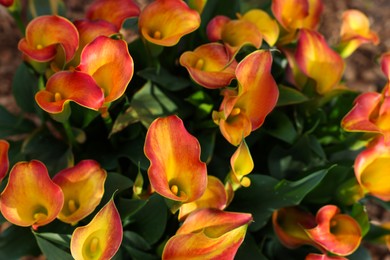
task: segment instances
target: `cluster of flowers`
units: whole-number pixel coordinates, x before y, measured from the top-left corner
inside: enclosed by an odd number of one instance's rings
[[[288,81],[302,92],[314,92],[321,97],[343,87],[339,85],[345,67],[343,59],[347,57],[363,43],[378,43],[378,36],[370,30],[367,17],[356,9],[344,12],[340,43],[333,50],[317,30],[323,7],[320,0],[272,0],[273,18],[263,10],[253,9],[233,19],[225,16],[216,16],[207,24],[207,37],[210,42],[182,54],[179,61],[187,70],[193,81],[205,88],[219,90],[223,98],[218,111],[213,111],[212,117],[224,138],[237,148],[230,161],[231,170],[224,183],[216,177],[207,174],[206,164],[200,160],[200,146],[198,140],[186,130],[181,119],[175,115],[155,119],[148,129],[143,150],[150,163],[148,174],[151,189],[133,191],[140,197],[146,197],[155,191],[168,200],[172,213],[179,212],[178,217],[182,224],[174,236],[169,239],[162,254],[163,259],[192,257],[232,259],[243,240],[248,226],[252,220],[252,214],[223,211],[232,200],[237,189],[250,186],[250,180],[247,176],[255,167],[245,138],[261,127],[266,117],[276,106],[280,90],[271,73],[272,51],[280,50],[288,59]],[[36,93],[35,99],[38,105],[55,120],[65,124],[71,114],[69,101],[99,112],[103,118],[109,118],[109,105],[123,95],[133,76],[134,64],[126,43],[121,36],[120,31],[126,19],[137,17],[140,36],[150,48],[176,45],[182,37],[198,29],[201,22],[200,15],[207,1],[165,0],[156,0],[141,10],[132,0],[96,0],[87,11],[85,19],[72,22],[57,15],[40,16],[32,20],[26,28],[26,36],[18,44],[24,60],[47,79],[45,86]],[[35,160],[15,164],[9,174],[8,183],[0,197],[0,209],[5,218],[11,223],[36,229],[56,219],[74,225],[93,212],[100,202],[104,193],[104,183],[108,173],[94,160],[84,160],[72,167],[62,170],[51,179],[44,164]],[[283,244],[291,248],[306,244],[316,246],[324,255],[309,254],[306,259],[342,259],[356,250],[362,238],[359,224],[352,217],[341,213],[335,205],[326,205],[319,210],[316,217],[298,207],[281,208],[273,213],[273,223],[275,232]],[[356,107],[342,120],[345,130],[380,133],[356,159],[355,168],[357,179],[363,190],[384,200],[390,200],[389,182],[384,181],[380,170],[387,166],[389,133],[385,120],[389,83],[381,93],[364,93],[356,101]],[[108,259],[115,255],[122,241],[121,219],[112,198],[95,216],[87,226],[75,228],[71,242],[71,254],[76,259]],[[8,142],[0,141],[0,178],[4,178],[8,171]],[[390,81],[390,55],[384,55],[381,68]],[[245,45],[255,49],[238,62],[236,58]],[[10,1],[0,1],[4,5],[11,5]]]

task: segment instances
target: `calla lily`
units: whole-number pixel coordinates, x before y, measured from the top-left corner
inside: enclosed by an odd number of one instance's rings
[[[98,86],[104,90],[104,101],[106,104],[115,101],[123,95],[134,73],[134,66],[132,57],[130,56],[126,42],[122,40],[117,40],[104,36],[99,36],[85,47],[81,54],[81,58],[80,65],[75,69],[87,73],[93,78]]]
[[[119,248],[123,238],[123,230],[120,216],[116,208],[113,200],[111,199],[95,216],[88,225],[76,228],[72,234],[70,248],[72,256],[76,260],[99,260],[110,259],[115,255]]]
[[[279,36],[279,27],[276,21],[269,16],[266,12],[260,9],[251,9],[243,15],[240,19],[252,22],[258,29],[261,33],[266,42],[271,46],[274,46]]]
[[[248,225],[252,220],[251,214],[230,212],[226,212],[215,209],[200,209],[190,214],[184,222],[182,226],[177,230],[176,235],[169,239],[164,248],[162,259],[233,259],[239,246],[240,246],[245,236]]]
[[[224,186],[222,182],[216,177],[212,176],[208,176],[207,188],[203,194],[200,198],[192,202],[183,204],[180,208],[179,215],[178,217],[181,222],[189,214],[194,211],[198,209],[205,208],[213,208],[223,210],[227,205],[227,194]]]
[[[0,182],[3,180],[6,175],[8,171],[9,165],[9,158],[8,156],[9,144],[8,142],[4,140],[0,140]]]
[[[317,254],[311,253],[306,256],[305,260],[348,260],[347,258],[339,256],[329,256],[325,254]]]
[[[331,49],[327,44],[323,36],[317,32],[305,29],[301,29],[299,36],[295,58],[298,65],[305,75],[316,81],[316,89],[319,94],[324,94],[335,88],[341,79],[345,65],[343,60],[340,55]]]
[[[6,7],[7,7],[11,6],[14,2],[14,0],[0,0],[0,5],[2,5]]]
[[[188,51],[183,53],[180,58],[180,64],[187,69],[192,79],[198,84],[206,88],[214,89],[217,88],[221,88],[229,85],[231,81],[235,78],[235,71],[237,63],[234,59],[231,63],[228,52],[223,45],[219,43],[208,43],[200,46],[193,51]]]
[[[79,48],[76,53],[73,59],[69,65],[74,67],[79,66],[81,53],[85,46],[91,42],[99,36],[103,35],[108,37],[115,34],[119,32],[116,26],[104,20],[97,20],[93,21],[86,19],[74,21],[74,25],[75,25],[79,33]]]
[[[272,217],[272,221],[274,230],[280,241],[284,245],[289,248],[296,248],[306,244],[313,245],[314,243],[306,233],[304,229],[314,228],[316,224],[314,215],[298,207],[287,207],[274,211]]]
[[[52,181],[60,186],[64,194],[64,206],[58,216],[61,221],[72,224],[76,223],[93,212],[100,202],[103,196],[104,190],[104,184],[107,174],[105,170],[101,168],[97,162],[93,160],[83,160],[74,166],[63,170],[56,174]]]
[[[383,135],[386,143],[390,142],[390,116],[389,112],[390,102],[389,87],[390,77],[390,54],[387,53],[382,56],[381,64],[382,70],[389,81],[383,90],[381,94],[376,92],[366,92],[358,96],[354,102],[354,106],[342,120],[341,124],[344,129],[348,131],[360,132],[366,132],[379,133]]]
[[[39,106],[48,113],[53,114],[67,113],[66,107],[71,100],[84,107],[94,110],[98,110],[104,103],[104,95],[102,90],[88,74],[77,71],[62,71],[55,74],[47,80],[46,88],[40,91],[36,94],[35,99]]]
[[[88,7],[86,14],[86,18],[93,21],[96,20],[104,20],[112,24],[119,30],[126,19],[136,17],[140,14],[140,10],[136,3],[132,0],[118,0],[114,1],[110,0],[96,0]]]
[[[39,161],[33,160],[29,162],[18,162],[10,171],[8,183],[0,197],[0,208],[3,215],[8,221],[16,225],[27,227],[32,226],[35,230],[40,226],[46,225],[55,219],[61,210],[64,202],[64,196],[60,187],[51,180],[44,164]]]
[[[36,18],[31,21],[26,28],[26,37],[20,40],[18,47],[20,51],[21,51],[31,59],[40,62],[47,62],[52,60],[57,56],[59,46],[63,50],[65,58],[63,64],[70,61],[73,57],[78,47],[79,36],[76,28],[68,19],[55,15],[44,15]]]
[[[146,137],[144,149],[146,157],[150,160],[150,166],[148,170],[148,174],[150,182],[155,191],[161,195],[171,200],[186,203],[194,201],[200,198],[206,190],[207,184],[207,171],[206,164],[200,161],[200,145],[196,138],[187,132],[182,121],[179,117],[173,115],[163,118],[157,118],[149,127]]]
[[[316,217],[317,226],[311,229],[305,229],[306,232],[312,240],[328,251],[336,255],[345,256],[354,252],[360,244],[362,237],[361,229],[357,221],[350,216],[345,214],[340,214],[340,211],[338,207],[334,205],[326,205],[318,210]]]
[[[230,163],[232,171],[230,174],[230,179],[232,182],[234,190],[235,189],[241,186],[248,187],[250,184],[250,179],[246,176],[252,171],[254,167],[254,163],[249,149],[244,138],[230,160]]]
[[[369,147],[357,156],[354,165],[355,175],[360,185],[361,185],[365,192],[367,192],[374,196],[386,201],[390,201],[390,177],[387,173],[387,167],[390,166],[390,152],[389,145],[385,143],[383,137],[379,137],[371,143]]]
[[[200,17],[198,12],[189,8],[185,2],[181,0],[156,0],[145,7],[140,14],[138,23],[140,32],[146,40],[157,45],[166,46],[171,46],[176,45],[183,36],[196,30],[200,25]]]
[[[230,18],[223,16],[216,16],[208,23],[207,27],[207,31],[208,37],[210,41],[216,41],[221,40],[224,44],[229,53],[230,59],[233,59],[240,49],[245,45],[252,45],[258,49],[261,46],[263,37],[257,26],[249,20],[239,19],[231,20]]]
[[[222,92],[224,99],[221,105],[219,112],[213,111],[213,119],[220,127],[222,135],[232,144],[237,146],[241,143],[242,139],[249,135],[253,131],[259,128],[263,123],[267,115],[272,111],[276,104],[279,92],[276,83],[271,74],[272,55],[267,51],[260,50],[251,53],[240,62],[236,69],[236,77],[239,85],[238,90],[226,90]]]
[[[376,45],[379,44],[379,39],[378,35],[374,32],[370,30],[370,25],[369,20],[366,15],[358,10],[352,9],[344,12],[340,35],[341,35],[341,41],[339,47],[341,56],[345,58],[352,54],[360,45],[371,42]]]

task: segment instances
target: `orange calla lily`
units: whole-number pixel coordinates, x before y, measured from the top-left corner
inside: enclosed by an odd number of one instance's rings
[[[352,9],[344,12],[340,35],[341,35],[341,40],[339,48],[341,57],[345,58],[352,54],[360,45],[371,42],[376,45],[379,44],[379,39],[378,35],[374,32],[370,30],[370,25],[369,20],[366,15],[358,10]]]
[[[183,36],[196,30],[200,25],[200,17],[198,12],[189,8],[185,2],[181,0],[156,0],[145,7],[140,14],[138,23],[140,32],[146,40],[157,45],[166,46],[171,46],[176,45]]]
[[[214,208],[222,210],[227,206],[227,194],[224,186],[222,182],[216,177],[212,176],[208,176],[207,187],[205,191],[202,196],[198,199],[192,202],[183,204],[180,208],[178,219],[181,221],[187,217],[187,215],[196,210],[202,208]]]
[[[179,117],[173,115],[163,118],[157,118],[149,127],[146,137],[144,149],[146,157],[150,160],[150,166],[148,170],[148,174],[151,185],[156,192],[169,199],[184,203],[192,202],[200,198],[206,190],[207,184],[207,171],[206,164],[200,160],[200,146],[198,140],[193,136],[187,132],[182,121]]]
[[[219,43],[208,43],[200,46],[193,51],[188,51],[183,53],[180,58],[180,64],[187,69],[192,79],[198,84],[206,88],[214,89],[217,88],[221,88],[229,85],[231,81],[235,78],[235,71],[237,63],[234,59],[231,63],[228,52],[223,45]]]
[[[379,137],[371,143],[367,149],[362,152],[356,157],[354,167],[356,177],[359,183],[364,190],[374,196],[386,201],[390,201],[390,178],[386,170],[389,165],[390,167],[390,152],[389,145],[385,143],[383,137]]]
[[[87,73],[93,78],[98,86],[104,90],[104,101],[106,104],[115,101],[123,95],[134,73],[134,66],[132,57],[130,56],[126,42],[122,40],[117,40],[104,36],[99,36],[85,47],[81,54],[81,58],[80,65],[75,69]]]
[[[213,111],[213,119],[220,127],[221,132],[226,139],[232,144],[237,146],[241,143],[242,139],[249,135],[251,131],[258,129],[263,123],[267,115],[272,111],[276,104],[279,93],[276,83],[271,74],[272,57],[269,51],[260,50],[251,53],[240,62],[236,69],[236,77],[239,85],[238,90],[226,90],[222,92],[224,99],[221,105],[219,112]]]
[[[324,254],[317,254],[311,253],[306,256],[305,260],[348,260],[347,258],[339,256],[331,256]]]
[[[68,19],[55,15],[44,15],[36,18],[31,21],[26,28],[26,37],[20,40],[18,47],[20,51],[21,51],[31,59],[40,62],[47,62],[52,60],[56,57],[58,50],[58,46],[62,47],[65,57],[64,64],[72,59],[78,47],[79,36],[76,28]]]
[[[326,205],[318,210],[316,217],[317,226],[311,229],[305,229],[306,232],[312,240],[328,251],[336,255],[345,256],[351,254],[359,247],[362,237],[361,229],[357,221],[350,216],[345,214],[340,214],[340,211],[338,207],[334,205]]]
[[[86,12],[86,18],[90,20],[104,20],[112,24],[119,30],[126,19],[136,17],[140,14],[140,10],[136,3],[132,0],[118,0],[114,1],[110,0],[95,0],[89,7]]]
[[[104,99],[103,91],[89,75],[85,73],[76,71],[62,71],[55,74],[47,80],[46,88],[38,92],[35,97],[36,102],[42,109],[51,114],[59,114],[63,113],[67,115],[68,111],[66,109],[70,100],[80,105],[94,110],[98,110],[103,105]]]
[[[300,30],[296,53],[295,54],[295,58],[298,65],[305,75],[316,81],[316,89],[319,94],[324,94],[337,87],[343,73],[345,65],[343,60],[340,55],[331,49],[327,44],[323,36],[317,32],[305,29]]]
[[[314,243],[309,237],[306,233],[304,229],[314,228],[316,224],[314,215],[298,207],[285,207],[287,208],[282,208],[273,212],[272,218],[273,228],[277,236],[282,244],[289,248],[296,248],[306,244],[313,245]]]
[[[230,160],[230,163],[232,171],[230,174],[230,180],[232,183],[234,190],[241,186],[248,187],[250,184],[250,179],[246,176],[254,169],[254,164],[249,148],[246,143],[244,138],[233,155]]]
[[[379,133],[383,135],[386,143],[390,142],[390,116],[389,112],[390,104],[390,94],[389,96],[390,86],[389,84],[390,80],[390,53],[385,53],[382,57],[381,63],[382,71],[389,80],[387,84],[384,88],[381,94],[376,92],[369,92],[363,93],[356,98],[354,102],[354,106],[342,120],[341,124],[344,129],[348,131],[361,132],[366,132]]]
[[[8,156],[9,144],[7,141],[3,140],[0,139],[0,182],[3,180],[6,175],[8,171],[9,165],[9,158]]]
[[[76,228],[72,234],[70,248],[72,256],[76,260],[82,260],[91,259],[98,260],[111,259],[116,254],[121,244],[123,237],[123,230],[120,216],[112,198],[95,216],[88,225]]]
[[[80,20],[74,21],[74,24],[77,29],[79,33],[79,48],[76,53],[73,59],[69,65],[74,67],[79,66],[81,53],[85,46],[91,42],[99,36],[103,35],[108,37],[119,32],[116,26],[104,20],[96,20],[92,21],[87,19]]]
[[[269,16],[269,14],[264,11],[260,9],[251,9],[243,15],[240,19],[252,22],[258,29],[261,33],[266,42],[271,46],[274,46],[279,36],[279,27],[276,21]]]
[[[215,209],[200,209],[190,214],[179,229],[177,230],[176,235],[169,239],[164,248],[162,259],[233,259],[239,247],[244,239],[248,225],[252,220],[251,214],[230,212],[226,212]]]
[[[53,182],[60,186],[64,194],[64,206],[58,216],[61,221],[72,224],[76,223],[93,212],[100,202],[104,193],[104,183],[108,173],[103,169],[100,166],[95,160],[83,160],[74,166],[63,170],[56,174],[53,179]]]
[[[207,31],[208,37],[210,41],[216,41],[221,40],[224,44],[229,54],[230,59],[233,59],[238,52],[243,46],[248,44],[258,48],[261,46],[263,37],[257,26],[248,19],[237,19],[233,20],[227,17],[223,16],[216,16],[208,23],[207,27]]]
[[[3,215],[8,221],[16,225],[23,226],[32,226],[35,230],[40,226],[46,225],[55,219],[61,210],[64,202],[64,196],[60,187],[51,180],[48,173],[45,165],[39,161],[33,160],[29,162],[19,162],[11,169],[7,185],[0,196],[0,208]]]

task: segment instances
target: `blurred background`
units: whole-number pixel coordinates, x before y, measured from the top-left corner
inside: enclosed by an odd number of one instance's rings
[[[339,37],[342,13],[348,9],[357,9],[363,12],[369,17],[371,24],[371,28],[379,35],[380,41],[379,45],[375,46],[370,44],[363,45],[351,56],[345,60],[347,64],[344,76],[345,83],[348,87],[362,91],[372,91],[379,90],[386,84],[387,80],[381,72],[378,60],[381,54],[390,50],[390,0],[323,0],[324,6],[324,11],[319,30],[325,37],[330,45],[334,45],[338,42]],[[8,13],[6,8],[0,5],[0,105],[5,106],[10,112],[18,113],[19,110],[15,104],[12,94],[12,78],[18,66],[22,61],[21,53],[17,49],[18,42],[22,36],[12,18]],[[93,0],[63,0],[66,7],[66,17],[71,20],[79,19],[84,17],[84,11]],[[371,221],[390,221],[390,213],[382,210],[374,204],[368,207]],[[390,260],[390,251],[384,246],[378,246],[366,245],[370,249],[373,260]],[[271,0],[246,0],[246,2],[255,3],[259,5],[269,5]],[[143,4],[146,0],[137,0]],[[226,0],[226,2],[238,0]],[[20,0],[26,2],[28,0]]]

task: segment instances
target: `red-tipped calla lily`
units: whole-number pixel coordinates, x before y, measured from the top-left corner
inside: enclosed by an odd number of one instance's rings
[[[188,51],[182,54],[180,58],[180,64],[187,69],[192,79],[198,84],[206,88],[214,89],[217,88],[221,88],[229,85],[231,81],[235,78],[235,71],[237,63],[234,59],[231,63],[228,52],[223,45],[219,43],[208,43],[200,46],[193,51]]]
[[[306,256],[305,260],[348,260],[347,258],[340,256],[331,256],[324,254],[317,254],[311,253]]]
[[[200,17],[198,12],[189,8],[185,2],[181,0],[156,0],[145,7],[140,14],[138,23],[140,32],[146,40],[157,45],[166,46],[171,46],[176,45],[183,36],[196,30],[200,25]]]
[[[272,111],[276,104],[279,93],[276,83],[271,74],[272,57],[269,51],[260,50],[251,53],[239,63],[236,69],[236,76],[239,86],[237,91],[229,90],[223,91],[224,99],[221,105],[219,112],[213,111],[213,119],[220,127],[221,132],[226,139],[232,144],[237,146],[241,143],[242,139],[249,135],[251,131],[258,129],[263,123],[267,115]]]
[[[103,196],[104,190],[104,184],[107,174],[105,170],[101,168],[97,162],[93,160],[83,160],[74,166],[63,170],[56,174],[52,181],[60,186],[64,194],[64,206],[59,214],[57,218],[64,222],[72,224],[76,223],[93,212],[100,202]]]
[[[123,238],[123,230],[120,216],[112,199],[95,215],[95,216],[88,225],[76,228],[72,234],[70,247],[72,256],[76,260],[84,260],[88,259],[99,260],[111,259],[115,255],[119,248]]]
[[[252,220],[251,214],[230,212],[226,212],[215,209],[200,209],[190,214],[186,219],[181,227],[177,231],[176,235],[169,239],[164,248],[162,259],[233,259],[239,247],[244,239],[246,232],[248,226]]]
[[[146,157],[150,160],[150,166],[148,170],[148,174],[150,182],[155,191],[165,197],[172,200],[186,203],[194,201],[200,198],[206,189],[207,185],[207,171],[206,164],[200,161],[200,146],[198,140],[186,130],[182,121],[179,117],[173,115],[163,118],[159,118],[152,122],[147,132],[144,149]]]
[[[348,131],[361,132],[368,132],[379,133],[383,135],[386,143],[390,143],[390,115],[389,111],[390,105],[390,83],[390,53],[386,53],[382,55],[381,64],[382,71],[389,80],[387,84],[384,88],[381,94],[376,92],[366,92],[358,96],[354,102],[354,106],[342,120],[341,124],[344,129]]]
[[[275,45],[276,42],[279,36],[279,27],[276,21],[277,20],[272,19],[266,12],[260,9],[251,9],[243,15],[243,16],[239,18],[243,20],[249,21],[256,25],[256,26],[261,33],[265,41],[271,46]]]
[[[230,59],[233,59],[234,57],[243,46],[248,44],[258,48],[261,46],[263,37],[257,26],[248,19],[247,20],[241,19],[237,19],[233,20],[227,17],[223,16],[216,16],[208,23],[207,27],[207,31],[208,37],[210,41],[216,41],[221,40],[224,44],[229,53]]]
[[[380,137],[370,143],[369,147],[358,155],[355,160],[354,168],[356,177],[360,185],[361,185],[365,192],[367,192],[374,196],[386,201],[390,201],[390,177],[387,170],[390,165],[390,152],[389,145],[385,143],[383,137]]]
[[[132,0],[114,0],[116,1],[108,0],[96,0],[88,7],[86,14],[86,18],[90,20],[104,20],[112,24],[119,30],[126,19],[136,17],[140,14],[140,10],[136,3]]]
[[[112,24],[104,20],[97,20],[93,21],[86,19],[74,21],[74,25],[75,25],[79,33],[79,48],[76,53],[73,59],[69,65],[74,67],[79,66],[81,53],[85,46],[91,42],[99,36],[103,35],[108,37],[117,33],[119,33],[118,29]]]
[[[289,248],[296,248],[306,244],[313,245],[313,242],[306,233],[304,229],[314,228],[316,224],[314,215],[298,207],[287,207],[274,211],[272,218],[273,228],[281,243]]]
[[[14,2],[14,0],[0,0],[0,5],[2,5],[6,7],[7,7],[11,6]]]
[[[374,32],[370,30],[370,25],[369,20],[366,15],[358,10],[352,9],[344,12],[340,35],[341,35],[341,40],[339,48],[341,56],[345,58],[352,54],[360,45],[371,42],[376,45],[379,44],[379,39],[378,35]]]
[[[59,45],[62,48],[65,56],[64,64],[72,59],[78,47],[79,37],[76,27],[67,19],[56,15],[43,15],[45,16],[40,16],[31,21],[26,28],[26,37],[20,40],[18,47],[20,51],[21,51],[31,59],[40,62],[47,62],[53,60],[57,54]]]
[[[126,42],[122,40],[117,40],[104,36],[99,36],[85,47],[81,54],[81,59],[80,64],[76,69],[89,74],[96,82],[99,87],[103,89],[105,98],[104,101],[106,104],[115,101],[123,95],[134,73],[134,66],[132,57],[130,56]]]
[[[189,214],[194,211],[198,209],[205,208],[214,208],[222,210],[227,206],[227,194],[224,186],[222,182],[216,177],[212,176],[208,176],[207,188],[203,194],[200,198],[192,202],[183,204],[180,208],[179,215],[178,217],[181,222]]]
[[[65,109],[69,102],[72,101],[80,105],[93,110],[97,110],[104,104],[104,95],[102,89],[99,87],[91,76],[85,73],[77,71],[62,71],[55,74],[47,80],[46,88],[40,91],[36,94],[35,99],[38,104],[42,109],[51,114],[59,114],[63,112],[66,113]]]
[[[250,184],[250,179],[246,176],[254,169],[254,164],[249,148],[246,143],[244,138],[231,158],[230,163],[232,171],[230,174],[230,180],[232,181],[233,189],[235,189],[241,186],[248,187]]]
[[[316,89],[319,94],[324,94],[337,87],[344,71],[344,62],[340,55],[331,49],[327,44],[323,36],[317,32],[305,29],[300,30],[296,53],[295,54],[295,58],[298,65],[305,75],[316,81]]]
[[[0,208],[3,215],[8,221],[16,225],[26,227],[31,225],[35,230],[40,226],[46,225],[55,219],[61,210],[64,202],[64,196],[59,186],[50,179],[46,166],[40,161],[33,160],[29,162],[19,162],[11,169],[7,185],[1,195],[0,200]]]
[[[357,221],[349,215],[344,214],[340,214],[340,211],[338,207],[334,205],[326,205],[318,210],[316,217],[317,226],[311,229],[305,229],[306,232],[313,241],[328,251],[336,255],[345,256],[351,254],[359,247],[362,237],[361,229]]]
[[[4,140],[0,140],[0,182],[3,180],[6,175],[8,171],[9,165],[9,158],[8,156],[9,144],[8,142]]]

